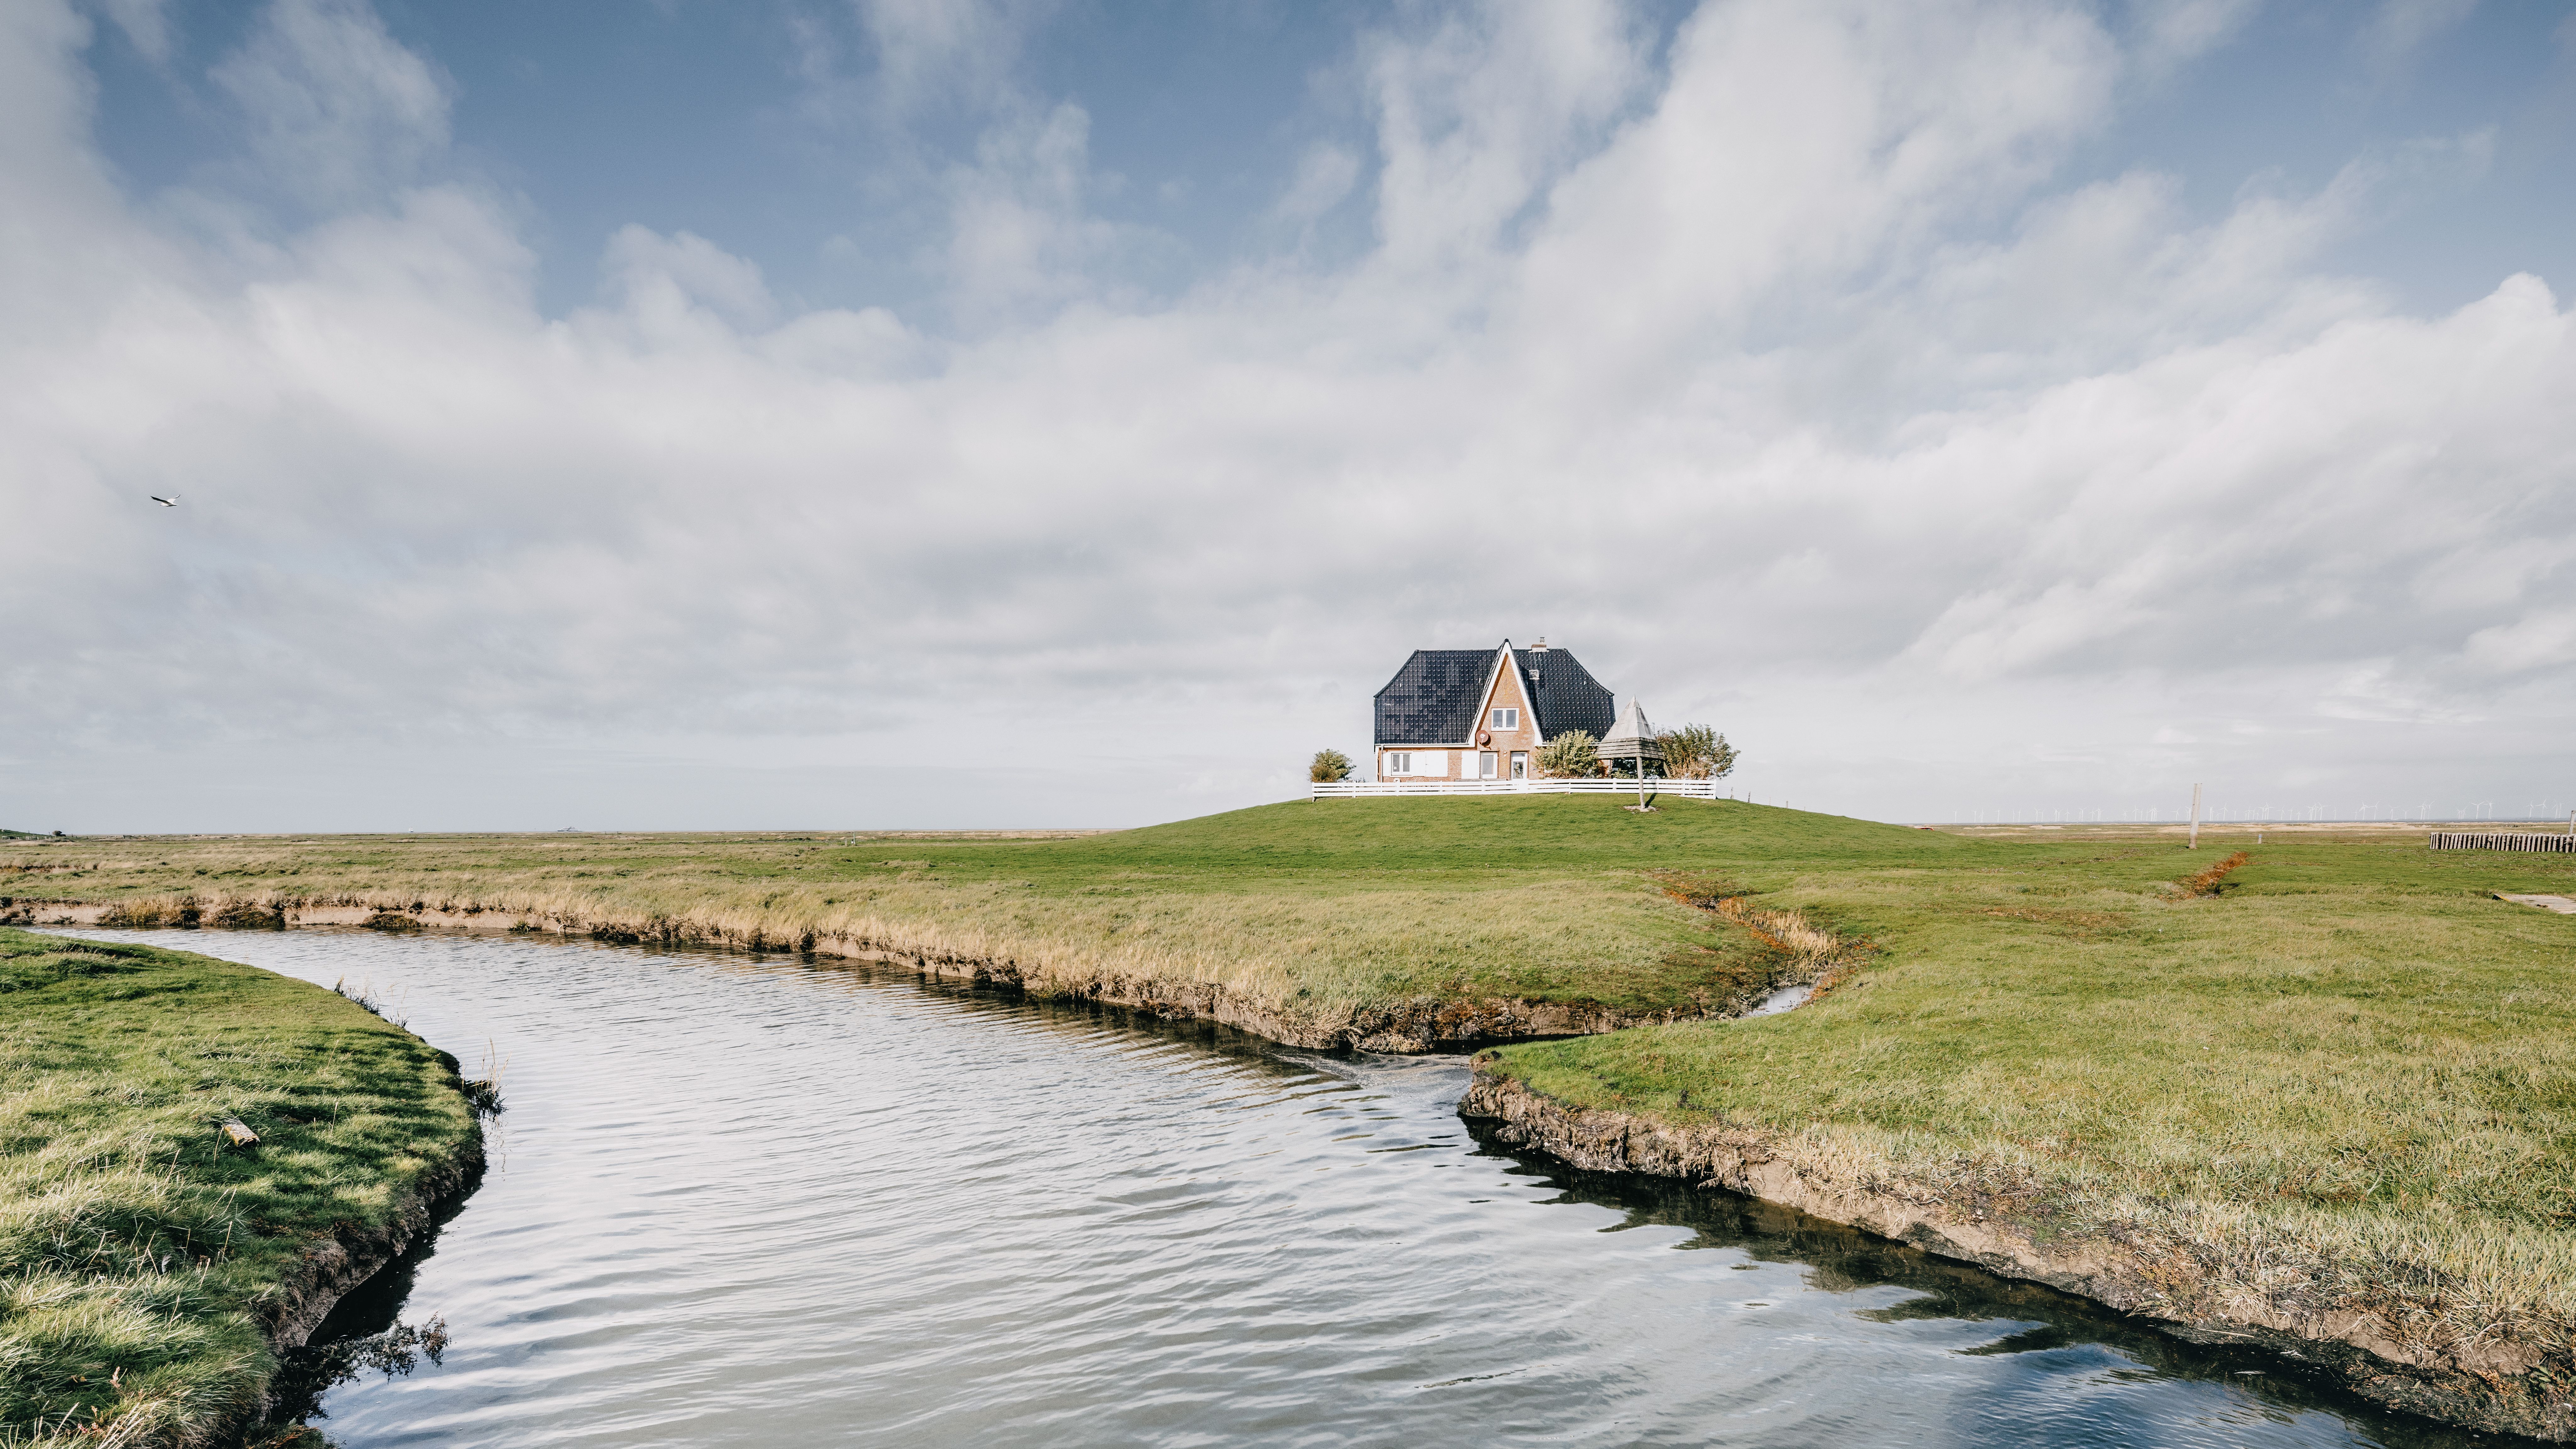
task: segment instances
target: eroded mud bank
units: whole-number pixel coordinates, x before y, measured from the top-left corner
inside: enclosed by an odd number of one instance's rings
[[[480,1182],[487,1161],[479,1130],[402,1193],[386,1222],[370,1227],[342,1224],[332,1236],[315,1242],[280,1281],[254,1305],[270,1344],[279,1351],[303,1346],[340,1300],[417,1243],[467,1197]]]
[[[1585,1035],[1678,1021],[1745,1014],[1780,982],[1663,1011],[1628,1010],[1591,1002],[1551,1002],[1509,997],[1417,998],[1300,1014],[1206,981],[1037,969],[1013,957],[943,954],[829,933],[777,936],[733,931],[699,922],[659,916],[640,920],[555,918],[522,912],[462,906],[393,911],[371,906],[297,905],[281,909],[274,928],[325,925],[576,937],[611,943],[779,951],[887,965],[939,978],[1006,986],[1057,999],[1086,1000],[1145,1011],[1170,1019],[1205,1018],[1300,1048],[1421,1053],[1540,1038]],[[212,924],[201,920],[128,920],[117,916],[120,905],[21,901],[15,906],[25,924],[147,928]]]
[[[2576,1395],[2565,1346],[2522,1342],[2500,1326],[2486,1334],[2414,1335],[2395,1329],[2389,1315],[2311,1302],[2296,1287],[2256,1294],[2223,1268],[2232,1250],[2147,1228],[2044,1239],[2021,1226],[2033,1205],[1912,1185],[1781,1133],[1716,1125],[1679,1127],[1628,1113],[1571,1106],[1539,1093],[1479,1061],[1461,1113],[1499,1121],[1499,1137],[1585,1169],[1683,1179],[1798,1209],[2013,1278],[2038,1282],[2132,1313],[2181,1339],[2263,1346],[2370,1400],[2444,1422],[2560,1442],[2576,1441]]]

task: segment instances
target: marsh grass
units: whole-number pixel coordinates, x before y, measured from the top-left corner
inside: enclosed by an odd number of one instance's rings
[[[1064,838],[816,835],[398,837],[117,842],[111,851],[27,845],[0,854],[53,898],[167,912],[192,890],[202,912],[242,899],[288,912],[325,906],[364,909],[397,928],[417,906],[588,934],[606,940],[794,951],[824,944],[941,960],[1006,962],[1036,992],[1081,992],[1106,979],[1221,986],[1276,1012],[1325,1026],[1386,1001],[1498,996],[1649,1012],[1691,1010],[1736,988],[1750,939],[1743,930],[1667,893],[1646,873],[1700,856],[1824,859],[1869,839],[1898,854],[1940,857],[1977,846],[1830,817],[1790,815],[1787,832],[1760,807],[1692,802],[1642,817],[1589,797],[1299,802],[1141,830]],[[37,874],[48,858],[79,870]]]
[[[379,1226],[420,1174],[448,1160],[476,1129],[450,1063],[418,1040],[332,993],[250,967],[136,945],[73,940],[0,928],[0,1445],[199,1444],[258,1416],[277,1363],[262,1331],[299,1259],[342,1225]],[[229,1148],[215,1123],[237,1116],[260,1135],[256,1150]]]
[[[1675,802],[1648,816],[1588,796],[1302,801],[1137,831],[1064,838],[814,835],[351,838],[8,843],[0,866],[49,899],[179,898],[467,910],[549,927],[785,950],[828,939],[1019,967],[1033,990],[1077,991],[1108,973],[1218,983],[1318,1021],[1390,1000],[1494,994],[1659,1009],[1743,996],[1762,981],[1814,970],[1831,991],[1798,1010],[1753,1021],[1687,1024],[1503,1049],[1500,1067],[1563,1101],[1773,1133],[1910,1191],[1962,1194],[2053,1240],[2112,1234],[2175,1254],[2174,1294],[2304,1298],[2371,1314],[2401,1343],[2503,1336],[2565,1356],[2576,1302],[2576,921],[2495,901],[2489,892],[2576,893],[2576,857],[2426,850],[2422,832],[2273,831],[2207,896],[2176,889],[2208,860],[2165,831],[1928,832],[1728,802]]]
[[[2146,834],[2037,848],[1931,871],[1856,861],[1801,873],[1769,896],[1867,938],[1880,954],[1832,999],[1755,1022],[1680,1025],[1503,1049],[1499,1067],[1553,1098],[1676,1121],[1766,1130],[1865,1182],[1987,1206],[2047,1241],[2114,1240],[2169,1262],[2173,1301],[2196,1312],[2253,1301],[2365,1316],[2393,1343],[2450,1349],[2513,1342],[2544,1357],[2533,1373],[2568,1375],[2576,1305],[2576,922],[2487,899],[2490,889],[2567,890],[2576,864],[2557,857],[2429,855],[2419,835],[2281,838],[2168,886],[2185,851]]]

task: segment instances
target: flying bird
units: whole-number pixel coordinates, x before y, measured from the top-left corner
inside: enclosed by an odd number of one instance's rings
[[[166,507],[174,507],[178,506],[180,495],[175,494],[168,497],[163,497],[159,495],[149,495],[151,500]]]

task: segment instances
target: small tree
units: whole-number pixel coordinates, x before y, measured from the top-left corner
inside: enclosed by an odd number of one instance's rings
[[[1586,731],[1571,730],[1551,738],[1537,751],[1536,764],[1542,777],[1561,778],[1583,778],[1595,776],[1601,772],[1596,738]]]
[[[1310,763],[1310,781],[1317,783],[1333,783],[1347,780],[1353,771],[1353,762],[1339,751],[1327,748],[1317,752]]]
[[[1738,752],[1723,737],[1704,725],[1693,724],[1657,734],[1658,743],[1663,750],[1666,775],[1679,779],[1717,779],[1731,773]]]

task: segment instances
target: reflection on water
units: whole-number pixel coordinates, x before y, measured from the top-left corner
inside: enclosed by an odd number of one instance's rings
[[[1764,1205],[1669,1183],[1581,1174],[1493,1147],[1456,1116],[1462,1060],[1301,1054],[1205,1023],[1169,1024],[840,965],[516,940],[307,931],[282,934],[108,933],[236,958],[325,984],[344,977],[469,1065],[505,1061],[507,1102],[486,1182],[442,1232],[334,1316],[338,1333],[443,1317],[452,1338],[442,1363],[332,1391],[323,1428],[341,1445],[1414,1444],[2448,1445],[2490,1441],[2414,1427],[2274,1375],[2277,1364],[2180,1346],[2083,1303]]]

